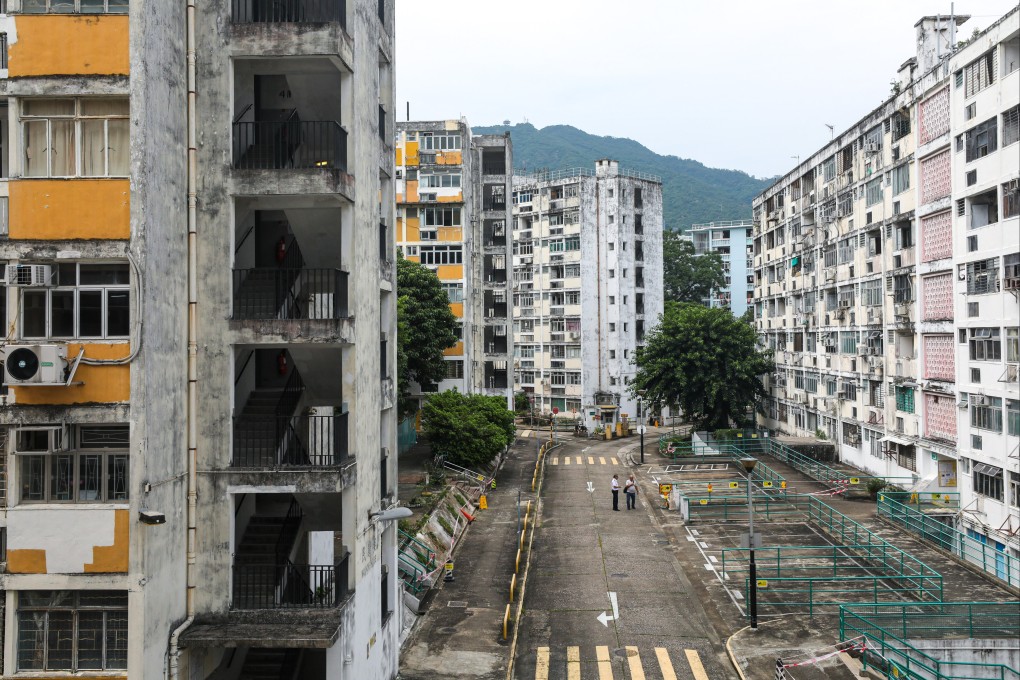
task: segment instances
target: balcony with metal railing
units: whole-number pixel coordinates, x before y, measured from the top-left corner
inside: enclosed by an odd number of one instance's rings
[[[347,19],[346,0],[232,0],[232,7],[231,19],[234,24],[299,24],[336,23],[346,29]]]

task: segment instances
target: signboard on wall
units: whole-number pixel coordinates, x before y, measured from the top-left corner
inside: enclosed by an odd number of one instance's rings
[[[945,487],[957,487],[957,464],[955,460],[943,460],[938,462],[939,474],[939,478],[940,486]]]

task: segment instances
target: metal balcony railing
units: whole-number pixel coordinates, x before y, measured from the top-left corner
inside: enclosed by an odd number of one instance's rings
[[[234,269],[233,274],[233,318],[237,320],[268,319],[341,319],[349,317],[348,293],[348,272],[336,269],[276,268],[255,268],[251,269]]]
[[[347,134],[338,121],[302,121],[293,116],[286,121],[238,121],[233,124],[234,146],[234,167],[240,169],[320,169],[347,170]]]
[[[232,0],[232,21],[239,24],[250,23],[339,23],[346,29],[346,0]]]
[[[288,560],[278,565],[233,565],[234,589],[233,609],[241,610],[274,609],[292,608],[321,609],[336,607],[343,603],[349,595],[349,553],[347,553],[333,565],[318,565],[294,564]]]
[[[342,466],[350,460],[348,422],[348,413],[333,415],[301,415],[289,417],[240,417],[235,420],[233,450],[231,466],[237,468],[271,469],[293,467],[328,468]]]

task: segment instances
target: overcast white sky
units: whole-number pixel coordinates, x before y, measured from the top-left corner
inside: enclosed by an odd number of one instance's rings
[[[885,99],[898,66],[915,53],[915,22],[925,14],[950,13],[949,0],[490,0],[397,0],[397,118],[404,121],[407,101],[414,121],[466,117],[473,126],[527,121],[538,127],[567,123],[594,134],[633,138],[659,153],[695,159],[711,167],[739,169],[761,177],[783,173],[831,138],[825,123],[834,124],[838,133]],[[968,37],[975,26],[985,28],[1018,4],[1018,0],[956,0],[955,12],[973,16],[961,29],[961,37]]]

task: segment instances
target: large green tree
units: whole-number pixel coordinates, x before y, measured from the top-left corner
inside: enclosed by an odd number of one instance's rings
[[[714,252],[696,256],[693,245],[689,241],[682,239],[679,232],[668,230],[663,232],[663,274],[664,300],[682,303],[689,303],[703,304],[713,288],[721,288],[725,283],[725,276],[721,256]]]
[[[748,424],[747,410],[749,406],[761,407],[767,393],[761,378],[775,369],[771,351],[759,349],[754,328],[744,320],[735,318],[728,309],[667,302],[659,323],[646,337],[646,345],[637,352],[637,374],[630,387],[635,396],[640,390],[649,402],[661,405],[679,405],[686,419],[698,428],[712,430],[729,427],[731,421],[740,427]]]
[[[435,454],[444,456],[450,462],[474,469],[487,465],[507,446],[515,440],[514,413],[506,408],[506,398],[476,394],[466,395],[453,389],[430,396],[423,408],[421,424]]]
[[[397,360],[402,413],[407,414],[416,410],[416,405],[408,399],[409,386],[412,381],[422,385],[434,384],[445,378],[447,369],[443,351],[456,343],[456,319],[449,307],[449,299],[435,273],[418,263],[399,257],[397,264],[398,354]]]

